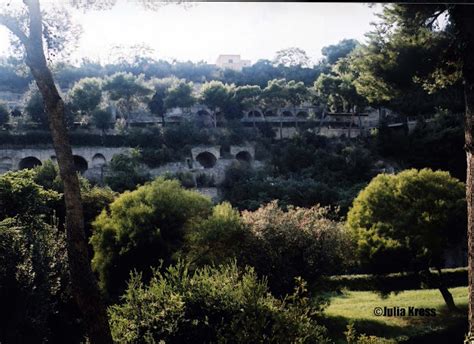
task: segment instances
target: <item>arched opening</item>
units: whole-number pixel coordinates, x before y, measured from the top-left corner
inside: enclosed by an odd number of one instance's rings
[[[303,111],[299,111],[296,116],[299,118],[307,118],[309,117],[307,112]]]
[[[25,169],[31,169],[37,166],[38,166],[42,165],[41,161],[35,157],[28,157],[21,159],[19,163],[19,168],[20,170]]]
[[[73,157],[76,171],[80,172],[81,174],[85,172],[88,168],[88,164],[87,162],[82,156],[74,155]]]
[[[12,159],[9,157],[2,157],[4,158],[0,159],[0,171],[7,171],[12,169],[13,163]]]
[[[205,168],[211,168],[215,166],[217,160],[215,156],[212,153],[208,152],[202,152],[196,156],[196,160]]]
[[[264,112],[265,117],[271,117],[276,116],[273,110],[269,109]]]
[[[282,114],[283,117],[293,117],[293,114],[289,111],[285,110],[287,111],[283,111]]]
[[[252,158],[251,154],[247,151],[242,151],[236,154],[236,159],[240,161],[251,162]]]
[[[102,154],[98,153],[94,155],[92,159],[92,166],[96,168],[98,168],[102,167],[106,164],[106,160],[104,156]]]
[[[249,112],[248,115],[249,118],[258,118],[262,117],[262,113],[260,111],[256,110],[253,110]]]

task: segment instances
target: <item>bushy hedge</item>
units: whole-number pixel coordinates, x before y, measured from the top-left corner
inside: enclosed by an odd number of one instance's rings
[[[5,343],[79,343],[82,338],[84,329],[80,322],[80,315],[72,295],[67,262],[65,236],[56,228],[45,223],[40,216],[31,216],[27,219],[9,218],[0,221],[0,324],[0,342]]]
[[[94,230],[91,240],[94,251],[92,265],[95,271],[99,274],[101,287],[111,296],[118,296],[123,290],[130,272],[134,269],[142,271],[148,278],[151,274],[150,266],[158,266],[160,258],[164,260],[165,264],[169,264],[173,255],[181,246],[185,231],[193,226],[211,213],[212,204],[209,199],[196,192],[183,189],[176,180],[167,180],[159,178],[146,184],[131,192],[126,192],[122,194],[105,210],[98,216],[93,224]]]
[[[318,284],[323,286],[329,290],[335,290],[344,289],[362,291],[380,290],[381,286],[385,286],[385,288],[393,291],[397,291],[427,288],[425,276],[414,273],[391,273],[393,274],[382,275],[360,274],[332,276],[323,278]],[[451,269],[442,269],[443,280],[447,287],[450,288],[462,286],[466,286],[468,281],[468,272],[467,268],[455,268]],[[437,274],[435,271],[431,273]]]
[[[123,299],[123,304],[111,306],[109,310],[112,332],[115,341],[121,343],[215,343],[330,343],[325,328],[315,322],[314,316],[320,309],[319,305],[315,305],[305,296],[306,288],[304,282],[300,281],[299,285],[293,294],[281,301],[271,295],[264,280],[259,280],[253,269],[249,268],[242,272],[235,264],[201,268],[192,273],[181,263],[174,267],[170,267],[163,273],[156,271],[149,285],[144,285],[139,275],[134,275],[131,279]]]
[[[289,207],[287,212],[280,208],[275,201],[253,212],[244,211],[242,215],[227,202],[214,207],[213,214],[190,231],[186,237],[185,251],[188,259],[198,265],[213,263],[217,265],[235,257],[239,266],[253,266],[258,274],[267,278],[271,291],[279,296],[292,291],[295,279],[299,276],[312,283],[322,275],[343,271],[351,262],[351,257],[346,253],[351,251],[352,243],[341,223],[330,218],[329,209],[316,206],[311,208],[299,208]]]

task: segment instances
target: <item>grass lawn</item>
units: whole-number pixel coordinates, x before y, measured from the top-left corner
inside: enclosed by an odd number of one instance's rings
[[[411,339],[410,343],[422,343],[421,339],[414,339],[433,332],[438,333],[446,332],[450,330],[459,332],[460,343],[464,335],[463,331],[467,328],[467,300],[468,292],[467,287],[450,288],[450,290],[458,307],[462,310],[462,314],[448,314],[444,305],[444,301],[439,291],[434,289],[424,290],[410,290],[401,292],[397,294],[391,294],[386,298],[381,298],[376,292],[360,291],[347,291],[342,294],[331,297],[330,304],[325,311],[326,319],[323,321],[334,338],[341,340],[347,324],[352,320],[355,324],[356,329],[360,332],[381,337],[396,339],[401,342]],[[407,309],[411,306],[419,308],[436,308],[436,316],[413,316],[387,317],[374,315],[374,307],[402,307]],[[429,343],[443,343],[442,339],[438,340],[431,338]],[[456,339],[450,343],[457,343]]]

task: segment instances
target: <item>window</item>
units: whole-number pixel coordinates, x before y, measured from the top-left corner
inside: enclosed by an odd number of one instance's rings
[[[229,63],[233,63],[233,59],[229,59],[228,62]]]

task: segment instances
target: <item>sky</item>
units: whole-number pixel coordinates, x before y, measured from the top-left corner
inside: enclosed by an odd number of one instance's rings
[[[369,8],[367,4],[347,3],[300,3],[214,2],[198,3],[188,7],[173,4],[161,7],[156,11],[145,11],[135,3],[122,1],[111,10],[103,11],[74,12],[74,19],[81,25],[83,30],[77,50],[72,55],[74,59],[85,57],[106,62],[114,58],[122,50],[112,47],[121,46],[123,50],[138,44],[150,47],[152,51],[150,55],[157,59],[203,61],[214,64],[219,54],[240,54],[243,59],[250,59],[253,63],[260,59],[272,59],[277,51],[285,48],[296,47],[303,49],[315,63],[321,56],[321,48],[347,38],[354,38],[364,42],[364,34],[372,29],[369,23],[376,20],[374,13],[378,8]],[[0,27],[0,54],[4,55],[8,54],[9,39],[5,29]]]

